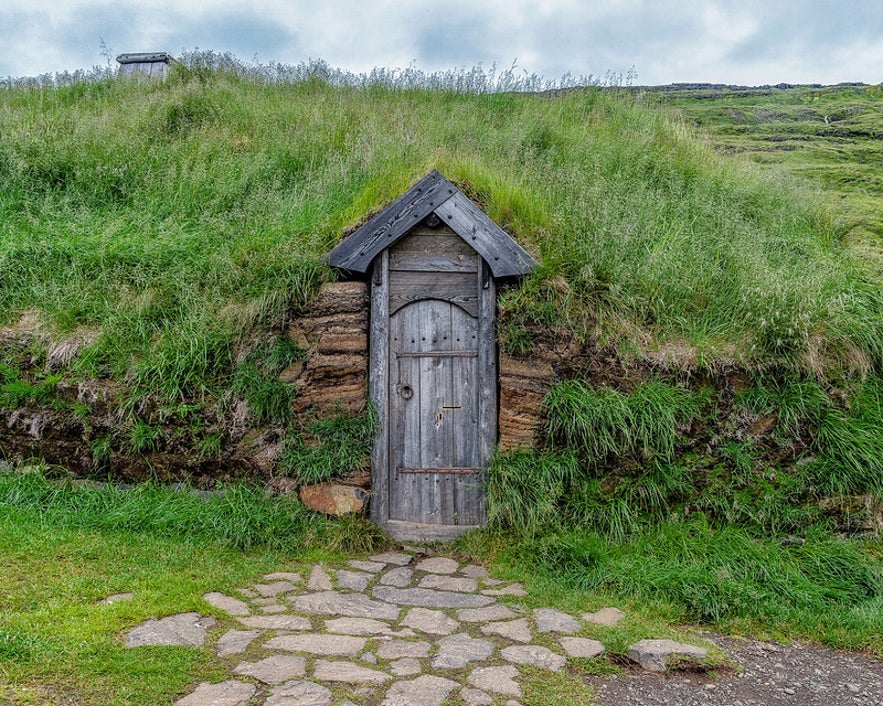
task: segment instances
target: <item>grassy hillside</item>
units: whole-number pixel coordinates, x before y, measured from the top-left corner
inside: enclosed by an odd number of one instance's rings
[[[879,364],[883,347],[880,290],[843,242],[848,230],[815,195],[781,172],[718,156],[683,125],[666,117],[645,99],[591,89],[556,97],[537,95],[468,95],[442,91],[333,88],[314,80],[291,85],[262,85],[225,75],[183,70],[163,85],[110,81],[51,89],[3,91],[0,118],[0,215],[0,319],[8,326],[32,324],[86,344],[78,369],[127,381],[138,391],[174,400],[224,389],[233,375],[237,341],[252,327],[267,326],[304,300],[322,279],[333,276],[319,261],[345,230],[402,192],[433,166],[458,182],[543,262],[541,271],[503,301],[505,316],[568,328],[639,355],[664,347],[684,349],[684,364],[732,363],[754,369],[776,365],[823,375],[871,370]]]
[[[0,89],[0,420],[47,420],[96,475],[120,472],[109,460],[137,459],[153,474],[158,448],[177,446],[178,459],[205,459],[211,483],[223,478],[220,459],[228,445],[268,430],[286,444],[275,472],[315,479],[340,470],[336,451],[361,457],[372,436],[368,420],[292,420],[291,394],[276,374],[300,354],[283,329],[332,271],[321,260],[339,238],[435,167],[452,179],[542,263],[533,275],[503,291],[500,302],[500,345],[510,354],[527,356],[551,341],[575,342],[578,354],[545,399],[549,422],[539,449],[496,456],[488,477],[490,528],[463,538],[458,549],[536,579],[543,575],[562,596],[588,590],[649,603],[673,619],[813,637],[835,645],[879,650],[883,594],[883,317],[875,130],[881,101],[877,87],[756,93],[639,92],[595,88],[530,94],[333,85],[314,78],[273,84],[196,67],[177,69],[166,83],[145,84],[104,80],[53,88]],[[116,509],[117,496],[20,478],[6,480],[0,504],[83,529],[128,530],[153,511]],[[213,531],[239,533],[237,547],[274,539],[315,541],[304,523],[338,538],[377,540],[361,523],[319,523],[298,504],[280,510],[249,489],[255,506]],[[864,122],[867,136],[839,134],[832,105],[861,104],[840,126]],[[180,525],[212,536],[214,509]],[[323,445],[301,439],[300,425]],[[83,519],[82,505],[98,509]]]

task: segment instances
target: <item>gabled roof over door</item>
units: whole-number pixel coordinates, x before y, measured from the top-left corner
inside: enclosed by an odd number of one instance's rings
[[[338,244],[330,253],[329,262],[334,267],[355,272],[366,272],[377,255],[393,244],[429,215],[434,213],[477,252],[487,263],[495,278],[528,274],[538,264],[526,251],[488,217],[467,197],[435,169],[434,170],[400,197]]]

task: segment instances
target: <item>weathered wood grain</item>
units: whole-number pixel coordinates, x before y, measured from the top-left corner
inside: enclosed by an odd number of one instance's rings
[[[332,266],[355,272],[366,272],[372,261],[380,252],[388,247],[455,193],[457,189],[437,171],[432,172],[340,243],[331,252],[329,262]]]
[[[495,278],[528,274],[537,265],[536,261],[504,231],[492,221],[462,193],[458,191],[435,210],[436,214],[477,251],[490,267]]]
[[[372,491],[371,510],[373,519],[380,524],[389,519],[389,403],[388,398],[389,376],[389,335],[388,252],[383,252],[375,261],[373,265],[379,275],[379,282],[375,280],[371,286],[370,343],[369,348],[369,396],[376,413],[377,432],[372,452]]]
[[[390,312],[394,313],[404,306],[419,300],[435,299],[454,303],[474,317],[478,316],[478,293],[474,274],[466,272],[449,272],[441,273],[396,271],[390,273]]]

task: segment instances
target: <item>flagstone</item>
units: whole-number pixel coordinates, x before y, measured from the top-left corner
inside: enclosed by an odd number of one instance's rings
[[[98,602],[99,605],[109,605],[126,600],[132,599],[134,595],[132,592],[127,592],[125,593],[119,593],[110,595],[103,599]]]
[[[502,657],[506,660],[518,664],[527,664],[548,669],[554,672],[560,671],[566,663],[566,659],[562,656],[555,653],[546,647],[535,645],[514,645],[504,648],[501,652]]]
[[[427,656],[431,648],[430,643],[425,641],[416,641],[394,640],[382,644],[377,650],[377,656],[383,659],[392,660],[407,657],[421,658]]]
[[[340,635],[329,635],[318,633],[308,633],[306,634],[278,636],[269,640],[262,646],[266,649],[280,649],[295,652],[304,652],[312,654],[343,656],[355,656],[365,648],[366,638]]]
[[[389,665],[390,671],[397,676],[410,676],[422,673],[422,669],[420,661],[414,658],[403,658],[392,662]]]
[[[400,566],[404,566],[411,562],[413,556],[409,554],[397,553],[385,553],[372,556],[369,557],[369,561],[386,564],[394,564]]]
[[[481,667],[472,671],[467,680],[470,685],[482,690],[518,697],[522,696],[520,686],[514,680],[520,673],[516,667],[510,665],[497,667]]]
[[[393,631],[391,627],[388,623],[369,618],[352,618],[344,617],[325,621],[325,628],[327,632],[351,635],[366,635],[387,634]]]
[[[614,607],[606,607],[592,613],[583,613],[581,617],[588,622],[606,626],[614,626],[623,619],[627,615],[621,610]]]
[[[254,585],[254,589],[262,596],[266,598],[273,597],[286,593],[292,592],[296,590],[295,586],[290,581],[278,581],[268,584],[258,584]]]
[[[376,586],[372,592],[373,596],[384,601],[401,605],[437,608],[458,608],[481,607],[494,602],[493,598],[479,595],[438,591],[420,588],[409,588],[401,589],[389,586]]]
[[[261,607],[261,612],[267,614],[277,614],[286,612],[287,608],[285,606],[278,604],[271,604],[266,606]]]
[[[251,677],[267,684],[276,684],[291,680],[296,677],[304,677],[306,672],[306,659],[298,655],[274,655],[256,662],[243,662],[234,669],[234,674]]]
[[[417,586],[423,588],[459,592],[476,592],[478,589],[477,580],[473,578],[447,576],[434,574],[430,574],[423,577]]]
[[[158,619],[152,618],[129,631],[126,642],[126,646],[131,648],[152,645],[179,645],[199,647],[203,645],[208,630],[216,625],[217,621],[213,618],[202,616],[194,611]]]
[[[231,597],[219,592],[211,592],[203,595],[202,598],[211,605],[231,615],[238,616],[249,616],[251,612],[248,606],[244,601]]]
[[[434,557],[421,560],[416,567],[419,570],[432,573],[441,574],[453,574],[459,567],[459,563],[452,559],[445,557]]]
[[[459,625],[458,621],[454,620],[441,611],[424,608],[416,607],[409,610],[405,618],[401,624],[421,631],[425,633],[444,635],[451,634]]]
[[[229,680],[221,683],[212,684],[204,682],[200,683],[193,692],[175,702],[177,706],[245,706],[257,689],[254,685],[234,680]]]
[[[604,653],[605,649],[603,644],[599,641],[585,638],[575,637],[562,637],[559,642],[566,653],[569,657],[586,658],[592,658]]]
[[[517,617],[518,614],[508,607],[500,604],[479,608],[469,608],[457,611],[457,615],[459,619],[465,622],[483,622],[508,619]]]
[[[302,580],[301,574],[292,572],[274,572],[263,576],[264,580],[272,582],[275,581],[286,581],[294,583],[299,582]]]
[[[250,588],[237,588],[236,591],[247,598],[257,598],[258,594],[254,590]]]
[[[369,561],[353,560],[348,561],[349,566],[355,569],[372,573],[377,573],[385,568],[386,564],[384,563]]]
[[[390,687],[381,706],[441,706],[451,692],[459,686],[456,681],[432,675],[424,675],[412,680],[396,682]]]
[[[335,615],[347,617],[361,617],[385,620],[395,620],[401,611],[399,607],[383,602],[375,601],[363,594],[343,594],[333,591],[325,591],[312,594],[308,594],[292,597],[290,601],[294,609],[300,612],[309,613]]]
[[[442,638],[438,643],[439,649],[438,653],[431,664],[434,669],[455,669],[464,667],[471,662],[488,659],[493,650],[493,643],[486,640],[473,638],[461,633]]]
[[[380,684],[392,678],[388,673],[344,661],[334,661],[318,660],[313,671],[313,678],[322,681],[363,684],[367,683]]]
[[[383,585],[388,585],[403,588],[411,584],[413,577],[413,570],[407,567],[398,567],[387,572],[380,577],[379,583]]]
[[[494,587],[502,585],[504,581],[498,579],[490,578],[484,578],[482,582],[486,585]]]
[[[463,688],[460,692],[460,698],[469,706],[490,706],[493,702],[493,697],[483,691],[472,688]]]
[[[218,656],[241,653],[245,651],[250,643],[262,633],[257,630],[252,630],[244,631],[232,629],[220,637],[216,646]]]
[[[531,641],[532,635],[528,621],[524,618],[516,620],[508,621],[492,622],[482,626],[481,630],[484,635],[496,634],[514,641],[526,643]]]
[[[508,596],[523,597],[527,595],[526,591],[520,583],[514,583],[500,589],[484,589],[481,593],[487,596]]]
[[[488,570],[484,567],[475,564],[471,564],[462,568],[459,572],[466,576],[473,578],[486,578],[488,575]]]
[[[329,689],[321,685],[308,681],[291,681],[276,687],[269,698],[264,702],[263,706],[331,706],[332,693]]]
[[[307,585],[308,589],[314,591],[325,591],[333,589],[331,579],[327,572],[322,567],[315,565],[312,570]]]
[[[312,626],[309,620],[301,616],[287,615],[266,615],[262,616],[255,616],[244,618],[240,618],[238,621],[247,627],[269,630],[311,630]]]
[[[555,609],[547,608],[534,609],[534,615],[537,625],[537,629],[541,632],[575,632],[581,630],[581,624],[571,616]]]
[[[363,572],[342,570],[336,571],[338,587],[355,591],[363,591],[367,586],[370,580],[374,578],[373,574]]]

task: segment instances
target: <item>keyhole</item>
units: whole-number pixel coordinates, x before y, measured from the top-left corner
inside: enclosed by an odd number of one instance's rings
[[[413,390],[410,385],[402,385],[400,390],[400,394],[403,399],[410,399],[413,395]]]

